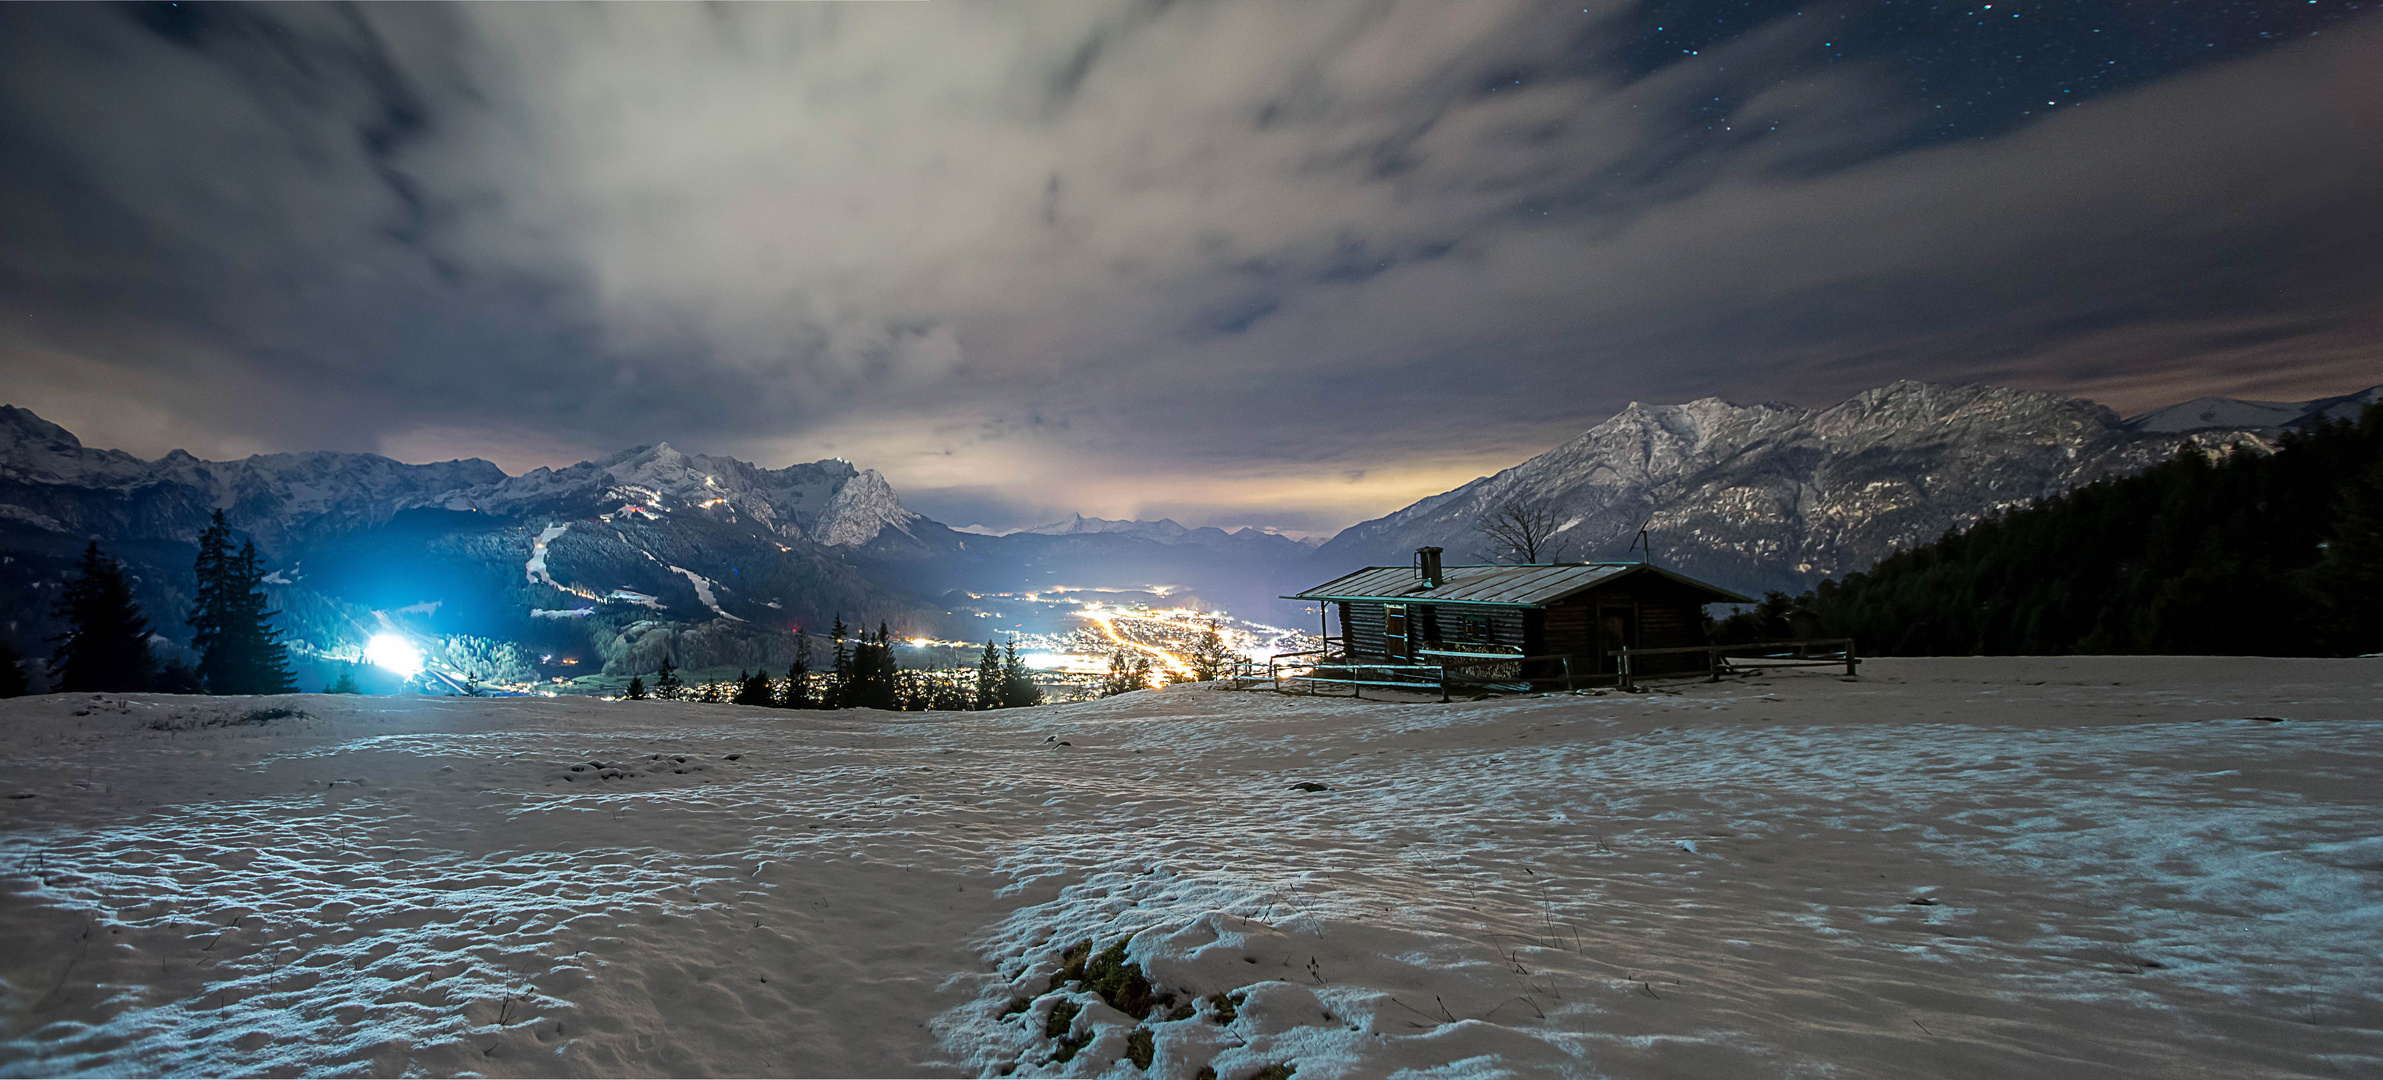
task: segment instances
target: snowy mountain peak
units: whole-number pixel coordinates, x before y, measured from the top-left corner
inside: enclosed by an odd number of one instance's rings
[[[1670,406],[1633,403],[1574,440],[1514,467],[1341,532],[1318,553],[1334,566],[1404,561],[1411,549],[1428,543],[1448,548],[1452,558],[1490,558],[1474,525],[1495,507],[1514,501],[1547,504],[1557,511],[1562,558],[1618,557],[1643,523],[1654,533],[1657,561],[1739,588],[1803,588],[1820,576],[1862,568],[1893,550],[1933,538],[1991,512],[2107,476],[2136,470],[2175,453],[2177,439],[2129,429],[2110,410],[2089,401],[2003,388],[1904,381],[1869,390],[1821,411],[1776,404],[1742,406],[1711,398]],[[2207,430],[2191,437],[2213,449],[2268,446],[2258,429]]]

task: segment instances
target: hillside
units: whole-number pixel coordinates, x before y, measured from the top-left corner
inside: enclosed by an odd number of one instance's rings
[[[2383,651],[2383,451],[2383,405],[2369,405],[2356,425],[2335,420],[2284,433],[2274,454],[2236,454],[2214,461],[2194,449],[2137,475],[2107,480],[1988,518],[1956,534],[1888,557],[1870,570],[1823,583],[1803,602],[1831,634],[1855,636],[1868,650],[1910,655],[2083,653],[2351,655]]]

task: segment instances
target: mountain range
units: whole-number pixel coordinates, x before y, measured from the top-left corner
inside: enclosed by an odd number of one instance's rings
[[[2203,399],[2125,419],[2095,403],[2048,393],[1905,381],[1861,393],[1844,403],[1818,410],[1782,404],[1736,405],[1713,397],[1676,405],[1632,404],[1570,442],[1488,477],[1344,530],[1318,549],[1314,558],[1325,567],[1404,562],[1425,543],[1448,547],[1448,558],[1488,561],[1497,554],[1473,526],[1494,508],[1520,503],[1553,511],[1559,557],[1579,560],[1628,558],[1644,528],[1647,559],[1740,590],[1801,590],[1828,576],[1861,569],[1899,548],[1930,541],[1994,512],[2105,477],[2130,473],[2171,456],[2187,442],[2213,454],[2272,450],[2275,436],[2289,426],[2351,415],[2383,389],[2299,404]]]
[[[373,454],[302,452],[209,463],[178,450],[156,460],[83,446],[73,434],[23,409],[0,405],[0,628],[26,656],[47,655],[51,604],[86,540],[96,539],[131,568],[165,649],[186,641],[193,541],[215,509],[267,556],[273,599],[300,659],[302,685],[314,685],[375,634],[398,629],[432,645],[443,666],[491,681],[522,682],[588,671],[649,672],[666,654],[688,668],[784,667],[800,632],[817,632],[839,613],[855,625],[885,624],[902,636],[971,640],[1020,628],[1031,605],[1064,616],[1064,598],[1093,591],[1130,601],[1165,596],[1258,618],[1289,617],[1274,596],[1368,563],[1406,563],[1414,546],[1441,545],[1457,560],[1489,557],[1473,524],[1495,507],[1522,502],[1554,511],[1565,558],[1621,557],[1644,528],[1655,561],[1738,589],[1799,588],[2010,506],[2158,461],[2188,442],[2212,453],[2265,452],[2285,427],[2350,413],[2383,390],[2295,404],[2206,398],[2124,420],[2090,401],[2003,389],[1901,382],[1826,409],[1702,400],[1679,405],[1632,405],[1570,442],[1504,471],[1345,530],[1320,546],[1265,531],[1080,517],[1003,535],[953,529],[907,509],[882,475],[836,459],[773,468],[656,445],[516,477],[481,459],[409,465]]]

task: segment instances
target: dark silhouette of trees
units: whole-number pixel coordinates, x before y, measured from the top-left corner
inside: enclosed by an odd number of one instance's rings
[[[102,554],[96,542],[90,543],[79,565],[80,576],[66,587],[52,614],[66,622],[66,631],[52,640],[59,644],[50,664],[54,689],[63,692],[121,692],[151,689],[156,667],[148,647],[151,625],[140,613],[120,564]]]
[[[1111,666],[1103,680],[1101,696],[1106,697],[1151,688],[1151,664],[1148,655],[1139,653],[1129,658],[1124,649],[1113,653]]]
[[[30,692],[30,679],[20,656],[6,639],[0,639],[0,699],[24,696]]]
[[[854,678],[854,657],[852,648],[847,639],[850,629],[842,620],[840,611],[835,615],[830,632],[833,644],[830,670],[821,707],[828,709],[841,709],[849,706]]]
[[[331,694],[362,694],[356,678],[357,666],[350,662],[341,672],[338,678],[325,692]]]
[[[1195,640],[1185,659],[1191,669],[1194,681],[1213,681],[1245,659],[1227,646],[1218,627],[1212,622]]]
[[[1017,653],[1015,638],[1005,643],[1004,650],[1001,707],[1008,708],[1033,707],[1042,704],[1042,690],[1033,680],[1030,673]]]
[[[811,709],[819,707],[812,685],[809,662],[811,649],[807,636],[797,633],[794,654],[786,675],[784,691],[779,702],[780,707],[791,709]]]
[[[653,697],[664,700],[676,700],[682,695],[684,684],[677,674],[678,668],[667,654],[663,659],[657,673],[652,689]]]
[[[749,675],[740,674],[739,687],[733,703],[743,705],[766,707],[776,707],[777,697],[767,672],[755,672]]]
[[[1800,601],[1829,635],[1857,637],[1865,653],[1908,655],[2115,653],[2124,654],[2351,655],[2383,650],[2383,474],[2383,406],[2369,406],[2358,421],[2318,423],[2284,435],[2276,454],[2238,452],[2216,461],[2188,443],[2175,458],[2136,475],[2101,482],[1981,521],[1965,530],[1882,560],[1871,570],[1824,582]]]
[[[988,639],[978,664],[974,687],[973,708],[977,710],[991,710],[1002,706],[1005,674],[1002,658],[993,640]]]
[[[648,695],[642,677],[633,676],[624,691],[624,697],[628,700],[646,700]]]
[[[275,694],[295,691],[280,630],[270,625],[273,615],[262,587],[264,572],[252,541],[245,541],[234,553],[223,513],[218,509],[200,537],[194,568],[198,588],[187,622],[193,629],[193,647],[201,654],[195,675],[208,692],[216,694]]]

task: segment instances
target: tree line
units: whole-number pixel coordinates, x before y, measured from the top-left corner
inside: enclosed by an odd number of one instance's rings
[[[2217,460],[2187,443],[2174,458],[2133,476],[2106,480],[1999,514],[1792,598],[1775,592],[1754,608],[1709,625],[1717,644],[1806,636],[1854,636],[1866,653],[1887,655],[2050,654],[2355,655],[2383,651],[2383,405],[2369,405],[2357,421],[2319,422],[2285,434],[2275,454],[2234,453]]]
[[[200,655],[196,668],[172,660],[161,665],[151,648],[154,627],[138,606],[124,567],[91,542],[51,614],[65,624],[47,668],[52,691],[200,693],[231,695],[294,693],[287,652],[261,584],[266,576],[253,542],[245,539],[235,551],[223,513],[218,509],[199,538],[195,566],[197,589],[184,621],[192,628],[192,648]],[[30,680],[21,660],[5,642],[0,642],[0,698],[28,693]]]
[[[630,699],[686,700],[791,709],[869,708],[890,711],[973,711],[1041,705],[1042,692],[1017,653],[1014,639],[1004,646],[988,639],[971,679],[953,678],[937,672],[900,669],[886,625],[854,635],[838,612],[830,631],[832,650],[825,670],[812,670],[810,638],[798,634],[794,659],[783,677],[745,671],[732,683],[686,684],[673,661],[666,656],[650,685],[642,676],[632,678],[623,695]]]

